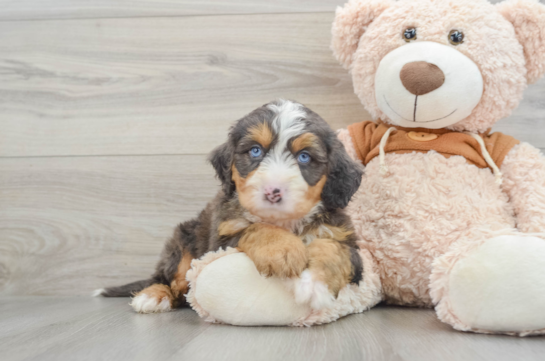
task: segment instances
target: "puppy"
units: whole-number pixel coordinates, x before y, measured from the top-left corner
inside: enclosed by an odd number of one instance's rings
[[[237,247],[253,260],[258,271],[267,276],[276,276],[287,279],[298,277],[294,287],[296,299],[299,303],[311,302],[312,307],[318,309],[329,305],[343,287],[349,283],[360,283],[363,268],[357,251],[356,240],[350,218],[342,212],[361,183],[362,167],[350,159],[334,132],[320,116],[297,102],[279,100],[262,106],[240,120],[231,128],[227,142],[213,151],[209,159],[222,183],[222,189],[197,218],[181,224],[175,229],[173,237],[166,243],[155,272],[150,279],[96,291],[96,295],[108,297],[134,296],[131,304],[137,312],[146,313],[166,311],[186,304],[184,295],[188,290],[186,275],[192,260],[212,251],[227,247]]]

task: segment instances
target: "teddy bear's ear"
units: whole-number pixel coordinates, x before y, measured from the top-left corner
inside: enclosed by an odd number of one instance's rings
[[[538,80],[545,72],[545,6],[541,4],[536,0],[507,0],[497,5],[499,12],[509,21],[513,24],[517,38],[523,47],[526,61],[527,75],[527,79],[528,83],[532,83]]]
[[[393,4],[394,0],[350,0],[344,6],[337,8],[332,30],[332,42],[331,47],[336,58],[347,70],[352,63],[354,55],[357,49],[359,41],[361,37],[371,22],[385,10]]]

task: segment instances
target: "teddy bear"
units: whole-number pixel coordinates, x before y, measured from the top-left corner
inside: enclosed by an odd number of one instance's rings
[[[221,250],[194,261],[188,277],[191,287],[187,299],[199,314],[208,320],[243,325],[308,325],[330,322],[340,317],[369,309],[381,301],[391,304],[420,307],[434,307],[439,319],[457,330],[525,336],[545,333],[545,221],[545,158],[538,149],[504,134],[491,132],[490,128],[517,107],[527,85],[536,81],[545,73],[545,6],[534,0],[506,0],[497,4],[482,0],[351,0],[337,10],[332,31],[332,49],[336,58],[351,74],[355,92],[373,119],[352,125],[337,133],[349,154],[366,167],[361,185],[347,209],[356,228],[364,269],[362,283],[342,289],[333,305],[322,309],[314,309],[297,297],[296,287],[282,280],[262,277],[246,256],[235,249]]]

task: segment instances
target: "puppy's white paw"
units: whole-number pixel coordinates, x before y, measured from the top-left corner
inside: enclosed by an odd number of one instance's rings
[[[152,313],[167,312],[172,310],[172,306],[170,301],[168,297],[163,297],[161,300],[155,297],[151,297],[146,294],[140,294],[133,298],[130,304],[136,312],[141,313]]]
[[[330,293],[328,287],[322,282],[314,279],[310,270],[303,271],[299,280],[295,283],[294,288],[295,299],[297,303],[302,304],[310,303],[311,309],[317,310],[332,307],[335,300],[334,296]]]

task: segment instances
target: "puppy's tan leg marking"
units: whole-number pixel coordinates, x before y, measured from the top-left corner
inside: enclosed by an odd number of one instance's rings
[[[277,276],[283,278],[299,276],[307,265],[307,250],[301,239],[283,228],[272,225],[260,223],[251,225],[245,232],[238,244],[238,248],[247,254],[254,263],[258,271],[266,276]]]
[[[189,283],[186,279],[186,275],[187,271],[191,268],[191,262],[193,258],[189,252],[185,250],[183,252],[184,254],[178,266],[177,271],[171,283],[170,287],[175,302],[174,302],[173,306],[176,307],[180,305],[185,304],[185,299],[184,295],[188,292]]]
[[[349,283],[352,275],[352,265],[350,259],[350,252],[349,248],[334,240],[328,239],[316,239],[308,246],[309,260],[309,270],[312,274],[314,280],[322,282],[326,285],[331,293],[336,297],[341,289]]]
[[[136,312],[143,313],[151,313],[166,312],[171,310],[173,306],[174,300],[170,287],[162,284],[155,284],[146,288],[135,295],[130,304]]]

